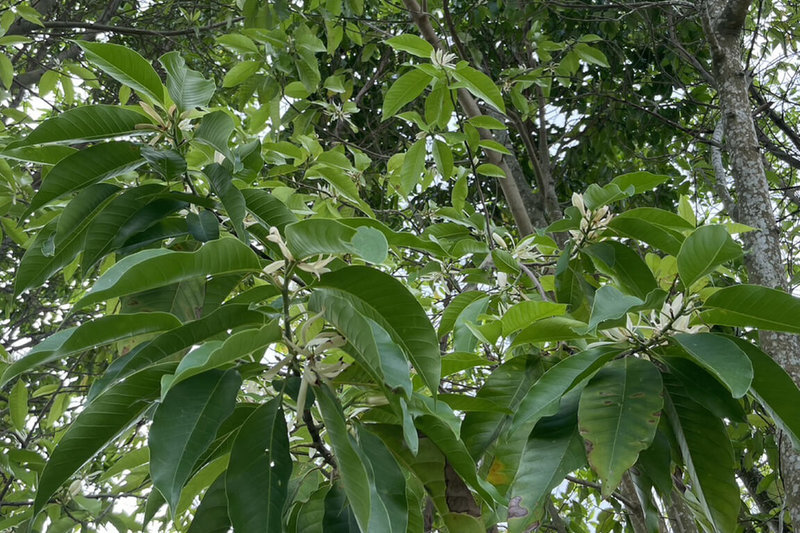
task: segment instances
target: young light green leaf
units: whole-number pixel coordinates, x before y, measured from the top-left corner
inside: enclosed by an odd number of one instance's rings
[[[27,384],[20,378],[15,384],[8,396],[8,409],[13,427],[18,431],[25,431],[25,421],[28,414],[28,399]]]
[[[81,189],[99,181],[123,174],[138,167],[144,162],[138,146],[127,142],[110,142],[95,145],[67,156],[54,166],[31,201],[30,205],[26,211],[26,215],[54,200],[59,198],[68,193]]]
[[[539,301],[524,301],[514,305],[508,309],[501,319],[503,335],[507,336],[526,327],[535,322],[542,319],[562,315],[566,313],[566,305],[549,302]]]
[[[88,105],[67,110],[44,121],[22,140],[11,144],[10,148],[33,145],[57,143],[77,143],[132,134],[137,132],[136,126],[140,124],[151,124],[152,120],[144,114],[119,106],[101,105]]]
[[[379,264],[384,262],[388,256],[388,243],[383,233],[376,229],[364,226],[358,228],[350,243],[359,256],[365,260],[372,263]]]
[[[225,478],[225,485],[231,522],[237,532],[250,533],[281,530],[283,506],[288,494],[288,485],[292,470],[292,459],[289,453],[288,433],[280,397],[263,404],[250,415],[238,433],[231,451],[231,458]]]
[[[754,375],[752,366],[746,354],[741,351],[734,342],[725,337],[711,333],[686,334],[682,333],[672,337],[681,345],[695,362],[707,370],[729,389],[734,398],[739,398],[745,395],[749,389]]]
[[[123,84],[127,85],[156,103],[164,104],[164,88],[158,75],[149,62],[136,52],[121,45],[80,40],[75,43],[82,48],[88,60],[96,65],[111,77]]]
[[[713,294],[706,300],[705,305],[706,310],[701,313],[701,317],[706,323],[738,327],[752,327],[762,329],[795,333],[800,333],[800,299],[782,291],[761,286],[743,284],[723,288]]]
[[[495,118],[491,116],[487,115],[480,115],[473,117],[469,118],[468,123],[472,125],[477,128],[480,128],[494,130],[503,130],[508,129],[502,122]]]
[[[484,163],[477,166],[476,171],[480,174],[500,178],[506,178],[506,174],[499,166],[489,163]]]
[[[453,72],[454,78],[465,85],[468,91],[477,97],[482,99],[487,103],[502,113],[505,113],[505,106],[500,91],[491,79],[485,74],[465,64]]]
[[[721,226],[701,226],[688,236],[683,243],[677,256],[678,271],[685,287],[690,287],[693,283],[712,271],[718,266],[726,262],[737,258],[742,255],[741,247],[733,241],[725,228]]]
[[[196,462],[208,448],[221,424],[232,412],[242,379],[236,370],[211,370],[195,376],[172,388],[156,410],[149,433],[150,471],[154,486],[160,491],[174,513],[183,486],[191,475]]]
[[[178,52],[173,51],[163,55],[158,59],[167,73],[167,87],[170,97],[177,106],[179,111],[190,110],[196,107],[205,107],[213,96],[216,88],[213,80],[205,79],[202,74],[187,67],[184,60]]]
[[[430,59],[431,55],[434,50],[433,46],[425,40],[413,34],[402,34],[384,41],[395,50],[404,51],[421,58]]]
[[[235,273],[254,272],[260,270],[260,264],[256,255],[248,246],[233,238],[225,238],[205,243],[197,252],[179,252],[163,249],[145,250],[124,258],[102,275],[87,294],[76,303],[74,307],[79,308],[108,299],[168,285],[197,276],[216,276]]]
[[[382,113],[382,120],[386,120],[394,115],[405,105],[413,100],[421,94],[430,82],[433,77],[419,69],[413,69],[399,77],[392,85],[385,95]]]
[[[655,435],[663,405],[662,379],[659,370],[647,360],[629,357],[610,362],[598,371],[581,393],[578,415],[581,436],[585,439],[589,462],[602,481],[602,494],[611,494],[621,481],[624,473],[635,464],[640,452],[648,448]]]
[[[420,183],[422,175],[425,170],[425,161],[427,153],[426,143],[424,139],[420,139],[411,146],[404,157],[400,172],[400,189],[402,194],[407,195],[414,191],[416,185]]]
[[[234,87],[244,82],[256,73],[260,69],[263,64],[262,61],[248,60],[236,63],[225,75],[223,79],[222,86],[225,88]]]
[[[45,506],[57,489],[73,475],[89,460],[119,434],[136,421],[153,400],[158,397],[161,377],[175,369],[175,363],[168,362],[146,368],[103,392],[92,401],[80,412],[61,438],[52,453],[41,475],[33,507],[35,515]]]

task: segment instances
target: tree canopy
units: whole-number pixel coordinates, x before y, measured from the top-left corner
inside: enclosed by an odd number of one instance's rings
[[[796,293],[798,131],[796,5],[742,0],[618,2],[555,0],[530,1],[248,0],[65,2],[42,0],[0,6],[0,232],[0,531],[345,532],[784,532],[800,523],[800,302]]]

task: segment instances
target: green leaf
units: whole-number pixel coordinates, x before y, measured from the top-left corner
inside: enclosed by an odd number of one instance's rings
[[[379,230],[369,227],[363,226],[358,228],[351,241],[351,245],[360,257],[369,262],[377,264],[383,263],[388,258],[388,243],[385,236]]]
[[[153,170],[167,181],[180,180],[187,167],[186,160],[177,152],[173,150],[156,150],[147,145],[141,146],[141,153]]]
[[[642,207],[623,212],[613,218],[609,223],[610,227],[623,235],[637,239],[675,256],[679,253],[684,238],[681,232],[687,230],[693,230],[694,226],[676,214],[656,208],[646,208]]]
[[[0,81],[6,89],[10,89],[13,83],[14,73],[14,68],[12,63],[8,56],[0,52]]]
[[[8,146],[13,147],[57,143],[78,143],[136,133],[138,124],[149,124],[153,122],[143,114],[119,106],[101,105],[88,105],[70,109],[44,121],[22,140]]]
[[[741,247],[732,240],[726,229],[722,226],[701,226],[688,236],[683,243],[677,256],[678,271],[684,286],[688,288],[696,281],[712,271],[718,266],[731,260],[736,259],[742,255]]]
[[[400,172],[400,189],[402,194],[407,195],[414,191],[416,187],[421,181],[421,177],[425,170],[425,162],[427,151],[425,139],[420,139],[411,146],[404,157]]]
[[[347,430],[345,418],[333,393],[324,385],[315,389],[320,411],[338,464],[338,472],[351,509],[356,519],[361,531],[370,531],[369,527],[372,501],[368,474],[357,449],[357,444]]]
[[[581,436],[585,439],[589,463],[601,479],[603,495],[610,495],[620,483],[625,472],[636,463],[639,453],[649,447],[655,435],[663,405],[662,380],[659,370],[649,361],[632,357],[627,357],[607,363],[588,383],[581,394],[578,415]]]
[[[614,277],[621,286],[633,295],[642,299],[646,298],[649,293],[659,287],[650,269],[637,253],[630,247],[616,241],[605,241],[596,243],[584,248],[583,252],[595,259],[595,264],[600,271]]]
[[[644,301],[634,296],[624,294],[614,287],[610,285],[605,285],[595,292],[595,294],[589,323],[586,332],[594,332],[598,326],[607,321],[619,319],[625,316],[631,308],[644,304]]]
[[[75,309],[113,298],[164,286],[197,276],[216,276],[235,273],[254,272],[260,270],[260,264],[256,255],[248,246],[233,238],[224,238],[206,243],[197,252],[179,252],[163,249],[145,250],[124,258],[112,267],[100,277],[89,292],[75,304]]]
[[[566,405],[558,413],[540,421],[526,442],[519,469],[510,488],[508,512],[509,531],[513,533],[530,531],[529,527],[541,517],[542,510],[552,490],[562,482],[567,474],[585,465],[586,459],[583,440],[579,437],[575,405]],[[488,478],[492,480],[492,472]]]
[[[569,318],[557,316],[540,320],[522,330],[515,336],[512,347],[518,346],[528,343],[547,341],[551,342],[581,338],[586,335],[577,333],[577,331],[585,331],[587,326],[586,323]]]
[[[514,305],[508,309],[501,319],[503,336],[508,336],[513,333],[520,330],[533,323],[544,318],[563,315],[566,311],[566,305],[549,302],[539,301],[524,301]]]
[[[276,226],[282,233],[286,225],[297,221],[297,217],[292,212],[286,205],[267,191],[260,189],[244,189],[240,191],[245,199],[246,206],[252,215],[258,219],[265,228]]]
[[[389,45],[395,50],[404,51],[421,58],[430,59],[434,49],[432,45],[425,40],[413,34],[403,34],[390,38],[384,42]]]
[[[180,326],[180,321],[169,313],[137,313],[133,314],[109,315],[93,319],[80,325],[57,332],[35,346],[22,358],[16,361],[6,368],[0,379],[0,388],[14,378],[40,365],[76,354],[97,347],[128,338],[167,330]]]
[[[731,442],[723,422],[698,404],[691,400],[682,388],[665,377],[669,395],[665,396],[665,410],[682,455],[685,466],[693,481],[692,488],[708,520],[716,532],[725,533],[736,529],[740,505],[740,492],[734,476],[735,460]]]
[[[207,176],[213,190],[217,197],[221,200],[224,207],[237,236],[244,242],[248,243],[248,236],[243,223],[246,213],[246,205],[245,200],[241,192],[232,183],[233,177],[229,171],[220,164],[215,163],[203,168],[203,173]]]
[[[193,376],[225,365],[253,353],[257,354],[256,361],[260,360],[261,355],[270,344],[281,339],[281,331],[277,323],[273,321],[258,329],[246,329],[233,334],[223,341],[210,341],[192,351],[182,358],[175,373],[168,386],[168,390],[174,387],[181,382]]]
[[[225,474],[220,474],[214,482],[209,487],[205,493],[202,500],[196,510],[191,524],[187,530],[187,533],[227,533],[230,531],[231,523],[228,513],[228,507],[227,496],[225,490]]]
[[[194,136],[194,140],[212,147],[231,161],[234,161],[229,149],[228,142],[236,127],[233,120],[228,114],[223,111],[215,111],[204,116],[201,120],[200,125],[196,131]]]
[[[672,179],[665,175],[658,175],[645,171],[638,171],[631,173],[625,174],[615,177],[611,182],[619,187],[620,190],[627,190],[632,186],[635,190],[634,194],[639,194],[653,189],[659,185]]]
[[[97,66],[110,76],[121,83],[130,87],[157,103],[164,104],[164,88],[158,75],[153,68],[151,64],[135,51],[117,44],[94,42],[79,40],[74,42],[82,48],[88,60]]]
[[[372,508],[370,514],[370,531],[383,531],[397,533],[406,533],[409,513],[406,497],[406,483],[404,473],[400,468],[392,455],[380,438],[365,430],[363,426],[358,425],[358,433],[360,448],[367,471],[370,478],[371,500]],[[380,520],[385,518],[385,523],[380,524]]]
[[[505,362],[493,371],[475,397],[481,399],[489,399],[496,403],[499,408],[493,412],[471,412],[466,415],[461,426],[461,437],[470,454],[477,459],[487,450],[508,426],[512,417],[502,411],[515,412],[518,407],[530,390],[534,382],[541,375],[541,362],[537,356],[519,356]]]
[[[609,68],[609,63],[604,53],[598,49],[582,42],[575,45],[574,49],[580,59],[589,64],[600,66],[605,68]]]
[[[708,310],[701,312],[701,317],[706,323],[738,327],[746,327],[794,333],[800,333],[800,299],[782,291],[757,285],[749,285],[743,284],[724,288],[711,295],[706,301],[704,307]]]
[[[501,433],[490,470],[493,474],[493,484],[500,487],[508,486],[515,477],[527,439],[538,421],[557,412],[563,396],[574,387],[620,353],[620,349],[609,346],[598,346],[568,357],[551,368],[535,382],[515,411],[509,425],[509,430]]]
[[[227,371],[211,370],[193,377],[172,388],[156,410],[149,433],[150,461],[150,471],[154,486],[160,491],[174,513],[183,486],[192,474],[195,463],[208,448],[221,424],[232,413],[242,380],[238,372],[232,369]]]
[[[465,85],[468,91],[477,97],[482,99],[487,103],[502,113],[505,113],[505,108],[502,96],[499,89],[489,77],[481,72],[465,64],[457,68],[453,73],[454,78]]]
[[[225,88],[234,87],[246,81],[258,71],[263,64],[262,61],[248,60],[246,61],[238,62],[226,73],[223,79],[222,86]]]
[[[741,351],[734,342],[723,336],[707,333],[685,334],[681,333],[672,336],[686,351],[692,360],[707,370],[729,389],[734,398],[739,398],[745,395],[749,389],[754,375],[752,366],[746,354]]]
[[[486,139],[483,139],[478,142],[478,146],[489,150],[508,155],[512,155],[511,151],[503,145],[495,141]]]
[[[212,211],[203,209],[198,213],[191,212],[187,214],[187,223],[190,234],[197,240],[201,242],[206,242],[218,239],[220,235],[219,230],[220,225],[216,217]]]
[[[349,294],[355,309],[365,316],[373,320],[389,333],[393,341],[402,347],[427,386],[435,394],[439,384],[441,368],[439,346],[435,331],[421,306],[403,284],[391,276],[369,267],[351,266],[323,275],[318,285],[339,290]]]
[[[480,174],[500,178],[506,178],[505,172],[498,166],[490,163],[483,163],[476,168],[476,171]]]
[[[54,165],[66,157],[78,151],[68,146],[56,145],[45,145],[43,146],[22,146],[15,148],[6,149],[0,152],[0,158],[29,162],[38,163],[46,165]]]
[[[393,116],[405,105],[413,100],[420,95],[432,80],[432,76],[418,69],[413,69],[399,77],[392,85],[387,92],[384,98],[382,114],[382,120],[385,120]]]
[[[199,344],[208,339],[237,328],[245,328],[250,325],[259,326],[264,323],[265,317],[262,313],[248,309],[247,305],[226,304],[216,309],[207,316],[161,334],[151,341],[140,344],[127,356],[114,360],[103,375],[95,381],[89,393],[90,399],[97,395],[111,383],[137,370],[161,361],[171,355]]]
[[[440,320],[439,327],[437,334],[440,339],[454,329],[456,321],[460,315],[470,304],[479,299],[485,297],[485,293],[476,290],[474,291],[466,291],[458,293],[450,302],[445,309]]]
[[[213,80],[207,80],[197,71],[187,68],[184,60],[179,53],[174,51],[163,55],[158,59],[167,73],[167,87],[169,95],[180,111],[189,110],[198,107],[205,107],[213,96],[216,88]]]
[[[28,395],[26,383],[20,379],[15,384],[8,396],[8,409],[13,427],[18,431],[25,431],[25,421],[28,414]]]
[[[108,389],[88,403],[72,422],[55,447],[41,475],[33,507],[35,515],[44,507],[59,487],[64,483],[98,452],[139,418],[142,413],[158,395],[161,376],[175,369],[175,362],[152,366],[130,376],[125,380]]]
[[[54,200],[59,198],[66,194],[86,187],[96,182],[123,174],[140,166],[144,161],[137,146],[127,142],[110,142],[92,146],[72,154],[59,161],[50,171],[35,195],[26,211],[26,215]]]
[[[477,128],[480,128],[494,130],[504,130],[508,128],[502,122],[495,118],[488,115],[479,115],[468,119],[468,123],[472,125]]]
[[[225,485],[231,522],[236,531],[246,532],[281,531],[283,506],[288,494],[288,484],[292,471],[292,459],[289,453],[288,433],[280,398],[275,398],[263,404],[250,415],[239,431],[232,448],[230,461],[225,478]]]
[[[362,313],[353,303],[353,299],[347,292],[331,289],[316,289],[308,302],[309,309],[320,313],[344,335],[356,352],[348,350],[357,362],[379,383],[385,384],[391,393],[403,393],[406,398],[411,397],[412,385],[409,374],[408,359],[400,346],[380,324],[370,316],[369,309]]]
[[[797,407],[800,403],[800,390],[785,370],[768,355],[745,340],[730,337],[749,358],[753,368],[754,374],[750,392],[768,412],[777,425],[788,434],[792,441],[795,450],[800,450],[800,411]]]
[[[669,371],[684,386],[689,397],[720,418],[740,422],[745,422],[745,414],[741,402],[733,398],[729,390],[714,376],[687,357],[685,351],[678,346],[671,349],[667,348],[662,359],[668,367]]]

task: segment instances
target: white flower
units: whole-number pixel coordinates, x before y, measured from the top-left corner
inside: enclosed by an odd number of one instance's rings
[[[280,234],[278,228],[274,226],[270,228],[269,233],[267,240],[276,243],[279,247],[282,253],[287,261],[294,261],[294,257],[287,247]]]
[[[321,254],[319,255],[317,260],[313,263],[301,263],[296,266],[302,270],[311,273],[319,279],[322,274],[331,271],[325,266],[335,259],[334,255],[327,258],[323,259]]]
[[[448,53],[440,49],[436,49],[431,52],[431,61],[434,66],[441,69],[453,69],[455,66],[453,62],[456,58],[455,54]]]

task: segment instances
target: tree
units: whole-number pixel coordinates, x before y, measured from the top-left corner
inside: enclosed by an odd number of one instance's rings
[[[757,29],[748,57],[767,56],[775,37],[762,26],[788,8],[762,5],[749,21],[750,2],[664,3],[436,3],[361,1],[212,3],[86,4],[67,7],[43,0],[3,10],[0,63],[7,107],[0,162],[3,241],[3,361],[0,371],[3,461],[0,465],[0,529],[63,531],[86,529],[212,531],[508,531],[780,531],[800,520],[796,488],[800,393],[794,346],[800,306],[781,256],[792,257],[794,225],[786,218],[780,234],[770,206],[793,187],[792,111],[763,108],[782,76],[749,85],[741,60],[743,29]]]

